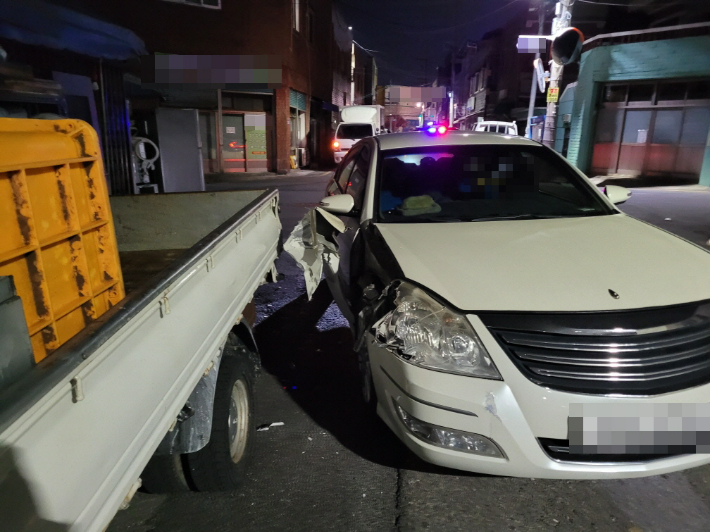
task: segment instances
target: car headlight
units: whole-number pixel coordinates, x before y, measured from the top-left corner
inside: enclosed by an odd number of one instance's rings
[[[406,282],[401,282],[395,289],[394,308],[374,325],[375,340],[378,344],[397,354],[407,362],[424,368],[461,375],[495,379],[502,379],[489,354],[465,317],[449,309],[434,299],[421,289]]]

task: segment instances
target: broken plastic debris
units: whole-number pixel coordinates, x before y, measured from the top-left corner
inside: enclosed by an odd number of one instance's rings
[[[665,221],[672,221],[672,219],[668,217],[669,218],[665,218]]]
[[[292,256],[304,273],[308,300],[311,300],[312,296],[321,280],[324,264],[327,264],[332,273],[337,272],[339,263],[338,248],[335,238],[338,233],[344,232],[346,226],[339,218],[319,208],[315,208],[309,211],[304,217],[294,228],[284,245],[284,250]]]
[[[310,437],[308,437],[309,442],[310,441],[312,441],[314,440]]]
[[[261,425],[255,430],[260,431],[268,431],[270,427],[283,426],[286,424],[283,422],[271,422],[273,423]]]

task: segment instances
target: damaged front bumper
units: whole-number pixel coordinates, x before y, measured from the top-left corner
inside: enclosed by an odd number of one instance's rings
[[[378,414],[400,439],[418,456],[428,462],[456,469],[488,474],[531,478],[592,479],[628,478],[662,474],[710,463],[710,454],[696,454],[617,462],[563,460],[550,456],[541,442],[547,439],[563,440],[568,437],[568,417],[572,403],[599,403],[618,404],[624,402],[702,403],[707,401],[710,385],[703,386],[654,397],[638,398],[583,395],[553,390],[534,384],[520,373],[477,317],[469,314],[469,321],[486,346],[502,376],[503,381],[463,376],[425,369],[409,363],[388,349],[377,344],[369,332],[366,341],[378,403]],[[470,435],[469,441],[475,441],[477,435],[491,443],[501,453],[489,452],[484,444],[482,453],[452,449],[440,441],[431,444],[403,420],[403,413],[425,426],[443,428],[449,434]]]

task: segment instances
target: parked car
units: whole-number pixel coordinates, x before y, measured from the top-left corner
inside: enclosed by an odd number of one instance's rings
[[[518,131],[517,124],[514,122],[482,121],[475,124],[474,131],[481,132],[498,133],[512,135],[518,135]]]
[[[526,138],[448,131],[443,134],[418,132],[364,139],[348,153],[329,184],[320,208],[340,217],[345,227],[337,236],[339,266],[335,272],[325,263],[325,276],[338,305],[351,324],[359,353],[364,397],[399,438],[418,456],[434,464],[481,473],[539,478],[621,478],[666,473],[710,462],[702,452],[700,427],[710,420],[710,255],[700,247],[620,212],[614,205],[624,202],[631,192],[620,187],[598,188],[556,152]]]

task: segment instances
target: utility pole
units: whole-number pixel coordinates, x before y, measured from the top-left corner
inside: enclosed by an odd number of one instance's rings
[[[554,149],[556,131],[557,113],[559,90],[559,83],[562,77],[564,66],[560,65],[553,61],[550,68],[550,79],[548,91],[548,99],[546,116],[544,128],[543,144]],[[552,24],[552,36],[556,35],[564,29],[571,27],[572,7],[575,0],[560,0],[555,7],[555,17]]]
[[[531,120],[533,116],[536,98],[536,94],[538,85],[536,78],[536,72],[533,67],[533,73],[531,83],[529,106],[526,127],[526,136],[531,137]],[[538,5],[538,35],[543,35],[543,30],[545,15],[545,0],[539,0]],[[537,52],[535,56],[536,60],[540,59],[540,52]]]
[[[451,53],[451,90],[449,94],[449,127],[454,127],[454,106],[455,108],[454,100],[455,88],[454,90],[455,68],[455,45],[453,45]]]

